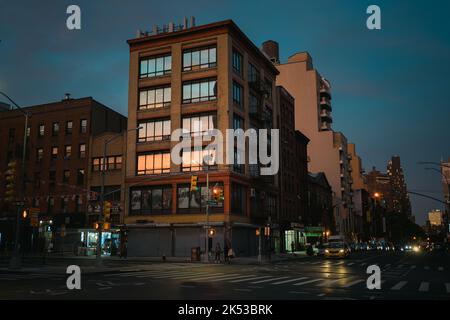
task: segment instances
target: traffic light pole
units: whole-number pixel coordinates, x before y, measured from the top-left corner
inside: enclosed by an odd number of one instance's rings
[[[100,223],[98,227],[97,244],[96,253],[96,267],[100,267],[102,266],[101,251],[102,251],[101,247],[102,233],[103,224],[104,199],[105,177],[106,171],[107,146],[110,141],[112,141],[112,139],[108,140],[106,140],[104,144],[103,155],[103,163],[101,163],[101,183],[100,202],[100,206],[99,221]]]
[[[207,172],[206,179],[207,196],[206,211],[206,217],[205,236],[205,262],[209,263],[209,233],[208,235],[209,227],[209,203],[210,199],[209,184],[209,172]]]
[[[22,200],[21,204],[17,206],[16,229],[15,237],[14,250],[10,263],[10,269],[17,269],[21,267],[20,246],[19,247],[20,237],[20,230],[21,212],[25,205],[25,180],[26,176],[25,171],[26,149],[27,141],[27,131],[29,118],[31,115],[29,112],[25,111],[7,95],[1,91],[0,94],[9,100],[25,117],[24,133],[23,148],[21,169],[22,171]]]

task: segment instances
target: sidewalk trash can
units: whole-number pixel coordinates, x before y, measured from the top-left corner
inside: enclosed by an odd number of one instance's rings
[[[191,249],[191,262],[200,261],[200,247],[194,247],[192,248]]]

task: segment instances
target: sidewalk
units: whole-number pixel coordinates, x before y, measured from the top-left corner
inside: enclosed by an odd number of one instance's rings
[[[184,263],[207,264],[205,261],[197,261],[191,262],[190,257],[166,257],[165,261],[160,257],[129,257],[125,258],[115,257],[102,257],[103,267],[95,267],[95,256],[67,256],[46,256],[46,264],[43,264],[42,256],[27,256],[23,257],[24,260],[37,259],[39,266],[34,266],[28,262],[22,268],[15,270],[9,269],[5,259],[0,267],[0,273],[21,274],[33,273],[38,274],[66,274],[66,269],[69,264],[65,263],[58,264],[59,261],[64,260],[70,261],[70,264],[77,264],[77,260],[85,262],[92,261],[92,265],[79,265],[84,274],[131,272],[147,271],[154,263]],[[260,264],[257,256],[247,257],[236,257],[231,260],[231,265],[250,265],[269,264],[284,261],[293,261],[307,257],[306,252],[296,252],[296,253],[272,255],[270,260],[263,256]],[[212,258],[208,264],[214,264]],[[130,262],[135,264],[130,265]]]

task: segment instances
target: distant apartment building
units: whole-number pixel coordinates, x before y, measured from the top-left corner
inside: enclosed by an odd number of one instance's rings
[[[199,26],[185,24],[181,27],[170,24],[167,29],[159,30],[156,26],[152,33],[139,32],[137,38],[128,40],[130,50],[128,128],[143,127],[137,133],[130,131],[127,137],[126,172],[126,216],[124,221],[127,226],[129,255],[140,256],[190,256],[192,248],[211,249],[219,243],[222,248],[232,246],[237,255],[257,254],[258,240],[255,234],[256,228],[267,225],[273,226],[271,235],[277,247],[280,241],[278,210],[278,176],[261,176],[259,165],[240,164],[216,164],[214,150],[184,150],[182,154],[183,162],[180,166],[172,161],[170,153],[177,142],[170,140],[172,131],[181,127],[192,136],[205,136],[209,129],[249,129],[276,128],[278,116],[275,81],[278,70],[231,20]],[[198,177],[197,190],[190,191],[191,176]],[[214,203],[210,203],[213,191],[224,195]],[[207,237],[205,230],[212,227],[216,232],[214,237]],[[244,155],[235,148],[233,158],[237,160]],[[209,161],[201,161],[204,155],[210,155]]]
[[[387,173],[389,177],[392,190],[391,189],[392,203],[392,211],[405,214],[409,217],[411,216],[411,205],[407,189],[404,173],[401,164],[399,156],[392,156],[391,160],[388,162],[387,169]]]
[[[436,227],[442,226],[443,218],[442,211],[437,209],[429,212],[428,213],[428,219],[431,226],[438,226]]]
[[[310,139],[308,146],[308,171],[313,172],[324,172],[333,190],[333,204],[338,233],[350,235],[353,231],[352,221],[353,210],[352,205],[351,167],[349,163],[349,156],[347,150],[347,140],[343,133],[333,131],[331,126],[332,122],[331,85],[313,66],[312,59],[308,53],[304,52],[297,53],[289,57],[287,63],[280,63],[278,55],[278,44],[273,41],[268,41],[263,44],[263,50],[275,65],[280,73],[277,77],[277,84],[286,88],[295,99],[295,128],[301,132]]]
[[[86,217],[88,205],[88,181],[87,176],[90,166],[91,140],[106,131],[119,133],[126,128],[126,118],[90,97],[75,99],[66,96],[65,100],[23,108],[30,116],[26,133],[27,145],[25,157],[25,182],[21,170],[25,120],[22,113],[17,110],[0,112],[0,142],[4,147],[4,152],[0,153],[0,204],[2,220],[1,231],[11,242],[17,209],[13,203],[5,201],[5,173],[9,162],[16,161],[15,190],[16,202],[25,198],[24,206],[27,210],[33,208],[39,215],[39,228],[31,229],[29,220],[24,222],[23,248],[31,246],[31,235],[34,234],[34,239],[41,238],[51,239],[54,231],[59,231],[62,226],[68,228],[82,228],[86,226]],[[38,245],[36,239],[33,244]]]
[[[400,162],[400,157],[396,156],[393,156],[387,166],[387,172],[385,173],[378,171],[375,167],[366,175],[368,190],[371,197],[374,197],[376,193],[383,203],[388,213],[389,212],[393,212],[402,213],[411,218],[411,206],[404,175]]]
[[[356,147],[354,143],[348,143],[348,150],[350,157],[351,175],[351,179],[353,188],[352,195],[353,193],[354,215],[354,219],[355,219],[353,224],[355,233],[358,233],[360,238],[364,238],[367,234],[367,227],[364,225],[367,224],[367,212],[369,205],[369,197],[367,183],[366,178],[364,175],[364,170],[362,166],[362,162],[360,156],[356,152]]]

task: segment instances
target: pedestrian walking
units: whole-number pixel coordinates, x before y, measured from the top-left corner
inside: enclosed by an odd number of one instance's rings
[[[220,263],[221,261],[221,255],[222,251],[221,248],[220,243],[218,243],[216,244],[215,253],[215,263]]]
[[[228,255],[228,262],[231,263],[231,259],[234,258],[234,252],[232,248],[230,247],[228,250],[227,257]]]

